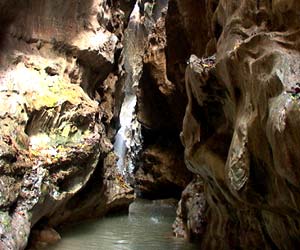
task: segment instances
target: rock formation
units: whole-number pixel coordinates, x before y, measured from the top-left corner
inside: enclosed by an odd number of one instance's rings
[[[115,106],[115,91],[118,78],[116,74],[116,58],[122,47],[123,34],[129,13],[133,6],[131,2],[124,2],[121,6],[119,1],[50,1],[36,1],[1,1],[1,31],[0,60],[1,64],[0,75],[1,114],[0,129],[1,142],[0,149],[0,249],[24,249],[31,228],[41,219],[49,226],[89,217],[100,216],[112,209],[128,205],[133,198],[133,190],[124,181],[116,168],[116,157],[113,153],[113,119],[118,110]]]
[[[0,0],[0,92],[2,108],[0,114],[0,249],[25,249],[31,228],[38,222],[47,226],[34,234],[43,239],[40,232],[47,232],[55,238],[59,238],[51,228],[56,225],[89,217],[101,216],[108,211],[127,206],[133,198],[133,191],[118,168],[113,145],[119,125],[119,116],[124,98],[130,92],[137,106],[131,111],[135,129],[126,132],[131,141],[125,151],[134,155],[133,183],[143,195],[153,198],[161,198],[182,195],[173,229],[176,235],[200,240],[201,249],[296,249],[300,242],[299,215],[300,191],[297,149],[300,143],[297,127],[299,120],[300,80],[299,52],[300,48],[300,2],[295,0],[159,0],[153,1],[109,0],[66,1],[39,0],[16,1]],[[142,138],[142,146],[135,139],[137,129]],[[133,22],[127,28],[130,17]]]
[[[299,136],[297,130],[299,103],[298,99],[299,71],[299,14],[300,6],[298,1],[224,1],[207,1],[205,10],[210,29],[207,35],[211,38],[206,45],[205,54],[200,54],[195,50],[189,60],[185,75],[188,102],[183,123],[182,141],[185,147],[185,156],[187,167],[195,173],[200,175],[204,185],[200,191],[206,199],[207,207],[202,213],[201,219],[205,219],[206,229],[197,231],[197,219],[185,220],[189,232],[201,238],[203,249],[296,249],[299,244],[299,190],[297,162],[298,158]],[[191,27],[188,18],[192,13],[186,1],[178,1],[177,7],[183,12],[183,24],[189,37]],[[201,211],[202,202],[198,204],[199,210],[187,204],[183,197],[182,203],[186,203],[189,214],[193,211]],[[189,1],[194,3],[194,12],[197,5],[196,1]]]

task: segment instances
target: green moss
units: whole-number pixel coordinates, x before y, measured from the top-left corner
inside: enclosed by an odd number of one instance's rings
[[[11,229],[11,219],[8,213],[9,212],[4,212],[0,211],[0,222],[2,226],[3,226],[6,231],[10,231]]]
[[[48,186],[47,185],[43,183],[41,187],[41,192],[42,196],[46,196],[48,193]]]
[[[34,108],[38,110],[43,107],[54,107],[66,101],[75,104],[81,102],[81,95],[84,94],[78,87],[67,82],[61,78],[56,78],[55,80],[49,81],[45,80],[40,82],[39,92],[35,92],[32,96],[28,96],[27,100]]]

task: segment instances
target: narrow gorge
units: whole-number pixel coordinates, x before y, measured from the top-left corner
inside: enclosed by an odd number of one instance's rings
[[[300,244],[300,165],[297,171],[300,136],[297,127],[300,122],[300,1],[296,0],[0,0],[0,101],[0,250],[21,250],[48,249],[73,234],[70,245],[56,249],[118,250],[156,249],[160,250],[225,249],[264,249],[287,250],[298,249]],[[99,237],[97,244],[91,249],[84,242],[79,230],[86,230],[90,237],[86,241]],[[106,242],[113,228],[119,228],[117,244]],[[73,228],[67,233],[58,234],[66,227]],[[138,228],[132,228],[132,222],[140,223]],[[72,240],[81,248],[72,247]]]

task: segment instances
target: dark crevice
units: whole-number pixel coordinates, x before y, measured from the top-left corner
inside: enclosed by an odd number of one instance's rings
[[[220,22],[216,21],[214,27],[214,34],[217,41],[220,37],[222,33],[223,29],[223,27],[218,23]]]

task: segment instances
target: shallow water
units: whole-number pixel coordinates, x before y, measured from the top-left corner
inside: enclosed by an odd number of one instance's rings
[[[130,206],[129,215],[125,214],[115,215],[103,218],[97,221],[87,222],[83,223],[67,228],[60,232],[63,239],[53,246],[47,248],[47,250],[149,250],[194,250],[199,249],[193,244],[188,242],[183,239],[174,238],[172,235],[172,224],[175,218],[175,207],[170,203],[166,203],[158,201],[137,200]]]

